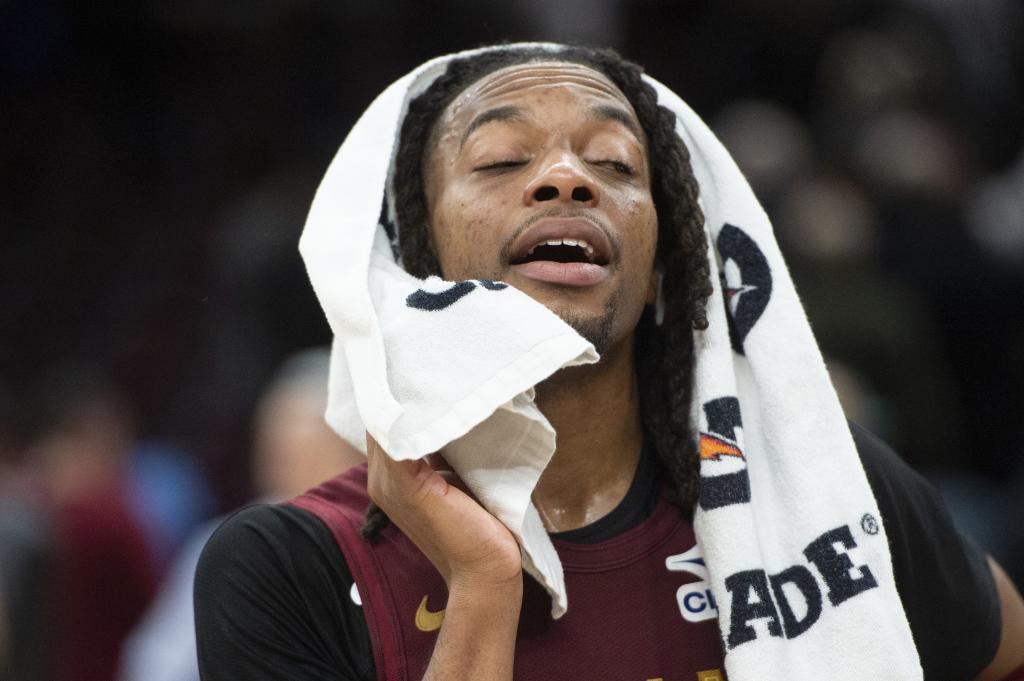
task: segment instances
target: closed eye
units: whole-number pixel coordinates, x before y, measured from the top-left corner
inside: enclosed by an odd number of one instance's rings
[[[608,159],[610,160],[604,160],[596,161],[595,164],[601,166],[609,168],[620,174],[631,176],[635,174],[635,170],[629,165],[621,161]]]
[[[522,160],[505,160],[474,167],[474,171],[488,171],[509,169],[519,167],[526,164],[526,161]]]

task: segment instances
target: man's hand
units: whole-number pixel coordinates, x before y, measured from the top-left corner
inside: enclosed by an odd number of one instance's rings
[[[383,451],[375,440],[367,434],[369,496],[433,563],[451,589],[456,585],[495,587],[521,582],[522,561],[519,546],[510,531],[464,490],[461,483],[439,455],[415,461],[395,461]]]
[[[444,620],[424,679],[471,678],[477,680],[507,680],[512,678],[515,639],[522,599],[522,561],[519,547],[510,531],[459,486],[458,480],[437,454],[427,460],[397,462],[390,458],[371,437],[367,434],[368,490],[370,497],[428,558],[447,582],[449,591]]]

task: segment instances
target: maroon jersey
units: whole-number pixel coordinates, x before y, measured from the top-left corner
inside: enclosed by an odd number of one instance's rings
[[[550,597],[533,579],[526,579],[516,647],[514,674],[515,679],[574,678],[593,680],[724,681],[723,652],[713,600],[703,578],[706,574],[695,545],[692,527],[673,504],[662,498],[649,518],[633,528],[606,541],[586,545],[553,540],[564,567],[569,609],[559,621],[550,618]],[[389,681],[420,680],[432,653],[447,596],[445,582],[426,557],[394,525],[387,528],[376,545],[371,545],[359,534],[368,502],[365,464],[290,502],[320,518],[330,529],[351,570],[362,603],[374,653],[378,679]]]
[[[311,681],[417,678],[430,655],[444,602],[444,587],[423,558],[396,530],[387,530],[381,547],[368,548],[358,536],[366,499],[364,470],[336,480],[292,505],[254,505],[234,514],[216,531],[205,548],[194,579],[199,665],[204,681],[270,680]],[[516,672],[520,678],[649,679],[715,679],[720,665],[698,656],[716,648],[709,633],[717,616],[701,576],[707,574],[691,547],[690,531],[671,508],[656,508],[659,479],[666,477],[654,458],[644,455],[626,499],[607,516],[586,527],[552,536],[575,544],[556,543],[568,567],[569,613],[562,621],[550,622],[546,597],[528,580]],[[1001,638],[1000,607],[984,552],[958,534],[936,491],[876,438],[855,426],[851,430],[890,537],[896,583],[929,681],[962,681],[976,676],[992,659]],[[366,611],[354,601],[353,573],[367,603]]]

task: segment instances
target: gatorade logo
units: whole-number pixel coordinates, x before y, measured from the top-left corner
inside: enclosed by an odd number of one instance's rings
[[[722,262],[721,272],[723,293],[726,299],[731,345],[738,354],[744,354],[744,341],[767,307],[772,291],[772,275],[767,259],[755,241],[740,228],[726,223],[720,231],[716,243]]]
[[[709,510],[750,501],[750,486],[742,440],[742,421],[738,399],[732,395],[704,402],[702,409],[703,414],[700,437],[700,468],[702,479],[700,503],[702,509]]]
[[[729,628],[725,643],[731,649],[764,636],[793,639],[811,629],[821,618],[826,603],[835,607],[879,585],[867,564],[855,565],[850,554],[857,546],[849,526],[845,525],[826,532],[807,545],[803,552],[809,564],[815,568],[822,581],[818,579],[807,565],[797,564],[771,575],[759,569],[736,572],[725,579],[724,583],[731,602],[729,606]]]

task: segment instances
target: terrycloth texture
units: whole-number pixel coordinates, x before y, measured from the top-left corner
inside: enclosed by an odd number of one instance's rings
[[[727,673],[732,681],[775,679],[921,679],[920,666],[895,587],[885,531],[837,399],[765,215],[730,156],[695,113],[668,89],[651,79],[661,103],[677,114],[677,131],[690,150],[706,219],[715,291],[709,303],[710,328],[696,335],[694,423],[700,424],[702,498],[694,521],[725,644]],[[592,347],[539,303],[500,283],[419,281],[397,266],[379,216],[401,119],[409,101],[429,85],[452,56],[431,61],[392,85],[372,104],[346,139],[317,192],[300,246],[315,289],[335,334],[328,413],[330,425],[359,445],[365,428],[395,459],[414,459],[444,447],[446,458],[484,504],[514,532],[522,547],[526,569],[552,593],[552,616],[559,617],[567,606],[560,564],[529,497],[554,448],[554,431],[534,404],[532,386],[562,367],[597,360]]]
[[[670,90],[648,78],[658,92],[659,102],[677,114],[677,132],[690,150],[708,231],[714,292],[709,302],[709,328],[695,335],[697,351],[693,421],[700,424],[702,495],[694,520],[719,612],[719,623],[725,645],[727,674],[734,681],[761,679],[922,679],[922,670],[895,586],[886,534],[844,416],[766,216],[732,158],[699,117]]]

